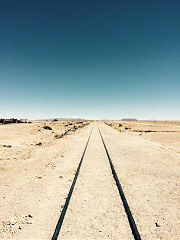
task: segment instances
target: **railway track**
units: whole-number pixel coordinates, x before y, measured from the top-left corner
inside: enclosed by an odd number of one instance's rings
[[[100,130],[98,126],[98,128],[99,132],[105,149],[109,162],[112,172],[117,187],[122,201],[123,203],[124,208],[129,222],[131,229],[133,235],[135,240],[140,240],[141,238],[138,230],[134,219],[133,217],[129,206],[124,193],[119,180],[117,175],[113,164],[108,151],[104,140]]]
[[[77,169],[71,186],[64,206],[59,219],[56,226],[55,230],[52,237],[52,240],[56,240],[58,237],[63,221],[69,204],[69,202],[71,198],[73,191],[74,188],[78,177],[79,173],[84,157],[89,141],[92,133],[93,127],[88,138],[87,142],[85,146],[85,148],[80,161]]]
[[[109,162],[113,177],[116,183],[117,189],[118,187],[119,194],[121,198],[128,220],[133,236],[135,240],[140,240],[141,238],[135,222],[133,217],[129,206],[123,191],[117,175],[113,164],[108,151],[106,145],[99,127],[98,128],[98,129],[104,148]],[[77,169],[71,186],[67,197],[66,200],[65,204],[61,213],[54,232],[52,238],[52,240],[57,240],[63,223],[68,206],[77,180],[80,170],[82,164],[88,145],[92,132],[93,129],[92,129],[89,136],[83,153]]]

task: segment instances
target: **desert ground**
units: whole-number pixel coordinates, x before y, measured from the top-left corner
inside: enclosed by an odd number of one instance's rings
[[[79,173],[64,219],[58,238],[66,240],[83,239],[114,239],[134,239],[123,204],[116,185],[99,131],[100,130],[112,161],[141,238],[149,240],[156,239],[180,240],[180,122],[176,121],[54,121],[32,121],[32,123],[17,123],[0,125],[0,239],[32,239],[39,240],[51,239],[63,208],[89,136],[90,138]]]

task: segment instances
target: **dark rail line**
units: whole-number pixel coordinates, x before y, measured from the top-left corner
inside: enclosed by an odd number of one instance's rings
[[[109,161],[113,176],[117,186],[121,199],[123,203],[124,208],[129,222],[131,229],[133,235],[135,240],[141,240],[141,238],[138,230],[134,219],[133,217],[127,201],[123,191],[117,175],[115,170],[111,159],[106,146],[104,140],[100,131],[99,127],[98,127],[101,138],[107,155]]]
[[[89,136],[83,153],[77,169],[70,189],[68,195],[66,199],[66,201],[60,216],[55,229],[53,236],[52,235],[52,240],[57,240],[62,224],[68,207],[69,202],[71,198],[74,187],[76,183],[77,178],[79,174],[80,169],[82,164],[82,162],[84,158],[85,153],[90,139],[91,134],[93,129],[92,129]]]

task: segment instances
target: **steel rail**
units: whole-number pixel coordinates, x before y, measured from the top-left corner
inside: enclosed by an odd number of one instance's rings
[[[79,173],[84,157],[89,141],[92,133],[93,127],[88,138],[87,142],[85,146],[85,148],[80,161],[77,169],[71,186],[67,197],[66,200],[65,204],[61,213],[55,229],[55,230],[51,239],[53,240],[57,240],[59,233],[61,229],[62,224],[67,210],[69,203],[70,200],[73,192],[74,186],[75,188],[76,181],[78,177]]]
[[[105,149],[109,162],[112,172],[113,176],[117,186],[121,199],[123,203],[124,208],[128,219],[131,230],[135,240],[141,240],[141,238],[138,230],[134,219],[133,217],[129,206],[124,193],[120,183],[117,175],[113,164],[109,154],[100,130],[98,126],[98,128],[99,132]]]

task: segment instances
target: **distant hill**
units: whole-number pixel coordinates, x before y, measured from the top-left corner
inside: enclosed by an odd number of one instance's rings
[[[69,121],[69,120],[73,121],[74,120],[75,121],[84,120],[86,119],[78,118],[67,118],[69,117],[65,118],[61,117],[63,118],[57,118],[45,119],[42,120],[46,120],[56,120],[54,119],[59,120]]]
[[[133,118],[125,118],[120,120],[124,121],[137,121],[137,119]]]
[[[86,119],[78,118],[56,118],[54,119],[61,120],[84,120]]]

